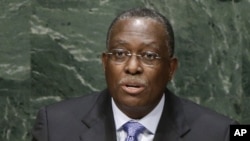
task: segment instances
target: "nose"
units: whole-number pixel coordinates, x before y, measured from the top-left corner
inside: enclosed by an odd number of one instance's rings
[[[138,57],[134,54],[133,53],[126,63],[125,67],[125,71],[127,74],[131,74],[134,75],[139,74],[143,72],[143,69],[140,62],[139,57]]]

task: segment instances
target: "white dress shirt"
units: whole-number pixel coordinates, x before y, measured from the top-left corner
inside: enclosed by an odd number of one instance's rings
[[[118,108],[113,99],[112,100],[112,106],[115,123],[116,129],[117,141],[125,141],[127,134],[123,129],[122,127],[126,122],[131,121],[136,121],[143,125],[146,129],[145,132],[144,132],[138,136],[138,141],[153,141],[154,136],[156,132],[157,127],[162,113],[164,104],[165,102],[165,95],[164,93],[160,101],[157,105],[151,112],[141,119],[138,120],[129,118],[127,115],[126,115]]]

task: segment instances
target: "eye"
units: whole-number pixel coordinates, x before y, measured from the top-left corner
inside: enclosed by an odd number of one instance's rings
[[[113,50],[112,53],[116,58],[122,58],[127,57],[125,56],[129,53],[127,51],[120,49],[115,49],[117,50]]]
[[[157,53],[148,51],[146,52],[144,52],[141,54],[142,58],[146,59],[147,60],[152,61],[157,58],[159,58],[159,55]]]

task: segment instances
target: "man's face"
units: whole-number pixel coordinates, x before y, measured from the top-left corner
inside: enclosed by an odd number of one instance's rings
[[[128,51],[132,54],[139,54],[142,52],[155,52],[161,57],[155,65],[144,65],[138,56],[133,55],[126,61],[117,63],[116,61],[112,60],[110,54],[103,54],[102,59],[105,71],[105,73],[108,89],[116,104],[120,109],[128,115],[131,115],[131,111],[139,111],[143,114],[147,114],[149,112],[157,105],[163,94],[167,83],[171,79],[174,72],[176,68],[177,62],[176,58],[170,58],[166,42],[167,36],[164,29],[162,25],[154,20],[150,19],[142,18],[129,18],[118,21],[114,26],[110,34],[110,37],[108,51],[120,49]]]

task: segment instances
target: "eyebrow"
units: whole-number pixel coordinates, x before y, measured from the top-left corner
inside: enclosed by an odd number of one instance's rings
[[[118,39],[116,40],[115,40],[111,43],[110,41],[109,47],[113,48],[117,48],[115,47],[119,46],[117,47],[121,46],[125,47],[125,46],[129,44],[129,43],[124,40]]]
[[[143,42],[142,45],[148,47],[153,48],[159,51],[160,51],[160,46],[154,41],[150,41],[148,42]],[[129,43],[125,41],[127,40],[117,39],[113,41],[115,42],[113,44],[109,44],[112,46],[123,45],[128,45]]]
[[[124,40],[119,39],[114,41],[116,45],[117,44],[129,44]]]
[[[158,44],[157,45],[155,41],[151,41],[153,42],[143,43],[143,45],[148,47],[152,47],[158,50],[160,50],[160,46]]]

